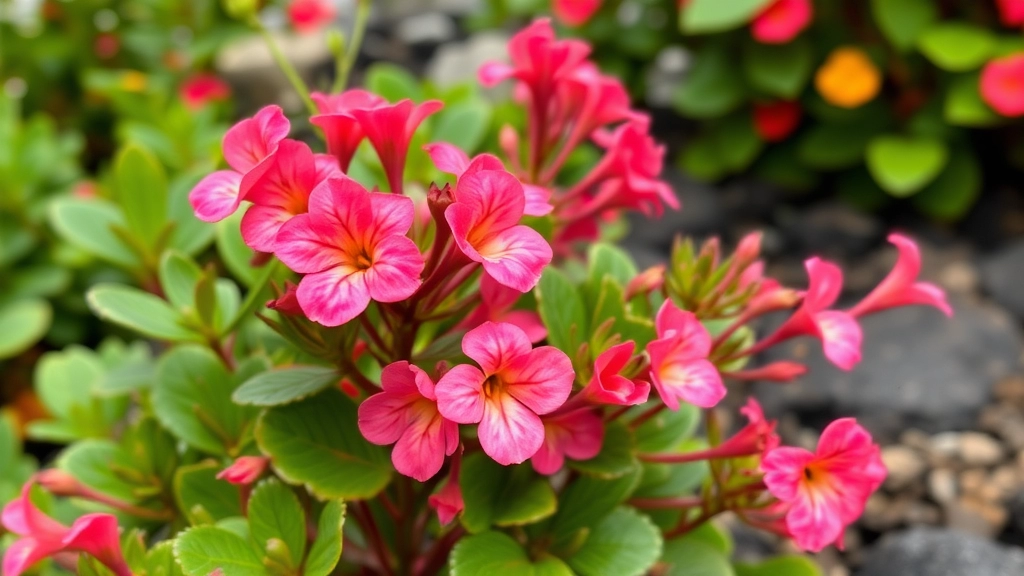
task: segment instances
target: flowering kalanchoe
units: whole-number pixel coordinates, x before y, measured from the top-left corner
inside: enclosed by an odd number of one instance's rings
[[[406,99],[394,104],[383,103],[370,107],[353,107],[349,112],[359,123],[363,132],[376,151],[387,179],[390,191],[394,193],[402,193],[404,179],[403,175],[410,142],[419,125],[428,117],[441,109],[443,105],[440,101],[432,100],[418,104]]]
[[[592,410],[584,408],[555,413],[541,418],[544,426],[544,441],[530,460],[534,470],[541,474],[550,475],[562,469],[566,457],[576,460],[588,460],[597,456],[602,447],[604,435],[604,423],[599,415]]]
[[[947,316],[951,317],[953,312],[942,289],[931,283],[917,281],[921,266],[921,260],[919,248],[911,239],[903,235],[894,233],[889,235],[888,240],[898,248],[898,259],[891,272],[865,297],[849,311],[850,316],[857,317],[896,307],[911,305],[930,305],[940,310]]]
[[[373,93],[359,89],[352,89],[337,95],[331,95],[315,92],[310,95],[320,113],[311,117],[309,121],[323,131],[328,152],[336,158],[341,170],[347,172],[353,156],[365,135],[360,123],[351,112],[356,109],[373,108],[387,103],[385,99]]]
[[[590,402],[617,405],[636,405],[647,402],[650,390],[650,383],[642,379],[623,376],[621,372],[633,361],[636,344],[632,340],[611,346],[598,355],[594,363],[594,374],[585,388],[581,391],[581,395]]]
[[[218,473],[216,477],[232,484],[241,485],[250,485],[256,482],[263,474],[267,470],[269,463],[269,459],[261,456],[243,456],[238,458],[229,466]]]
[[[648,344],[647,350],[651,360],[651,380],[665,404],[673,410],[677,410],[682,400],[704,408],[714,407],[727,393],[718,370],[708,359],[712,343],[711,338],[707,330],[692,313],[680,310],[671,300],[666,300],[657,314],[656,321],[657,339]]]

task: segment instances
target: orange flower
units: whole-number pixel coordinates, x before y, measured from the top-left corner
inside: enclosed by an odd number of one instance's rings
[[[854,108],[862,105],[873,99],[878,93],[881,87],[882,78],[879,70],[866,54],[857,47],[842,47],[834,50],[818,70],[815,77],[815,86],[826,102],[839,107]]]

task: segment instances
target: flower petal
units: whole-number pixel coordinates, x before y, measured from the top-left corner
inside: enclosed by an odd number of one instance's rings
[[[429,143],[424,146],[434,165],[443,172],[459,176],[464,172],[469,165],[470,161],[466,153],[456,146],[445,142]]]
[[[477,362],[488,376],[500,371],[516,358],[530,353],[532,349],[529,339],[523,331],[512,324],[503,323],[486,322],[466,333],[462,342],[462,348],[465,354]]]
[[[366,286],[363,273],[344,267],[337,267],[304,276],[300,282],[296,294],[302,310],[310,320],[328,326],[339,326],[355,318],[366,309],[370,300],[370,294]]]
[[[462,176],[459,180],[456,192],[456,202],[473,208],[478,214],[477,226],[486,232],[496,233],[518,224],[524,213],[525,195],[522,184],[509,172],[494,170],[482,170]]]
[[[236,211],[240,203],[239,189],[242,178],[241,174],[232,170],[222,170],[211,173],[198,182],[189,194],[189,200],[197,218],[205,222],[216,222],[222,220]]]
[[[337,236],[336,225],[319,214],[302,214],[292,218],[281,226],[277,236],[275,255],[293,271],[303,274],[320,272],[341,265],[349,258],[339,246],[330,242]],[[270,210],[262,207],[254,207],[250,210]]]
[[[507,466],[524,462],[536,453],[543,443],[544,437],[544,427],[539,417],[529,409],[511,396],[506,394],[499,394],[487,399],[483,417],[477,430],[482,449],[493,459],[500,464]]]
[[[856,320],[847,313],[839,311],[824,311],[814,315],[813,320],[821,335],[825,356],[838,367],[844,370],[851,370],[861,359],[862,330]]]
[[[405,429],[392,452],[392,461],[397,471],[402,474],[423,482],[434,476],[442,467],[447,449],[442,417],[431,404],[424,401],[415,405],[411,423]]]
[[[227,131],[223,140],[223,152],[226,161],[233,169],[243,174],[254,167],[270,154],[287,135],[290,129],[290,124],[279,106],[271,105],[263,108],[252,118],[240,121]]]
[[[484,270],[501,284],[524,293],[532,290],[539,280],[544,267],[550,263],[553,255],[551,247],[541,234],[527,226],[521,225],[505,230],[492,237],[485,244],[475,247],[482,257]]]
[[[563,405],[571,392],[575,374],[569,357],[562,351],[551,346],[543,346],[511,359],[500,373],[501,378],[506,382],[508,393],[521,402],[537,414],[549,414]]]
[[[470,424],[479,422],[483,418],[484,404],[482,386],[486,376],[477,368],[467,364],[462,364],[454,367],[442,376],[435,386],[438,409],[445,418],[457,423]]]
[[[424,260],[414,242],[405,236],[388,236],[377,244],[372,255],[373,263],[365,272],[365,282],[373,300],[380,302],[396,302],[409,298],[421,285],[420,275],[424,266]]]
[[[372,443],[380,445],[387,445],[397,442],[406,430],[409,419],[409,411],[413,402],[420,396],[399,393],[382,392],[373,395],[362,402],[358,408],[358,428],[366,440]]]
[[[112,514],[94,513],[79,517],[72,525],[70,530],[63,540],[65,547],[70,550],[84,552],[92,556],[119,575],[127,575],[132,573],[124,560],[121,549],[117,519]]]

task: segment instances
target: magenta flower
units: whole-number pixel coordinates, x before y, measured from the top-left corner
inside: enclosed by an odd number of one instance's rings
[[[505,171],[505,168],[500,159],[490,154],[480,154],[470,160],[466,154],[456,146],[443,142],[437,142],[424,146],[436,167],[441,171],[455,175],[457,180],[466,175],[485,170]],[[525,197],[524,214],[532,216],[543,216],[550,213],[554,208],[549,202],[551,191],[539,186],[523,184],[523,188]]]
[[[531,310],[516,310],[512,308],[523,294],[502,285],[485,273],[481,277],[480,286],[481,303],[460,322],[457,327],[466,330],[472,329],[486,322],[505,322],[515,325],[526,333],[532,343],[539,342],[547,336],[547,331],[538,314]]]
[[[505,171],[481,170],[461,177],[456,189],[456,202],[446,208],[445,217],[450,226],[456,243],[461,251],[473,261],[481,263],[485,271],[500,284],[524,293],[532,289],[539,280],[542,270],[552,259],[552,248],[537,231],[519,223],[524,214],[525,196],[522,186],[514,176]]]
[[[437,512],[439,523],[445,525],[451,522],[458,514],[464,510],[464,502],[460,486],[457,479],[449,478],[441,489],[428,497],[428,505]]]
[[[243,199],[254,203],[246,211],[241,221],[241,235],[248,246],[260,252],[275,252],[278,244],[277,236],[283,224],[295,216],[307,212],[311,192],[319,182],[318,177],[332,173],[322,161],[318,167],[316,158],[309,146],[302,142],[286,139],[279,144],[277,149],[254,169],[244,175],[241,187],[248,191]],[[334,175],[340,175],[335,166]]]
[[[768,451],[762,460],[761,467],[768,490],[782,502],[791,505],[786,516],[786,527],[802,549],[816,552],[835,541],[841,549],[844,528],[862,514],[867,499],[882,484],[887,474],[881,459],[879,447],[873,443],[870,434],[851,417],[833,421],[822,433],[815,453],[796,447],[781,447]]]
[[[850,316],[857,317],[894,307],[910,305],[932,305],[951,318],[954,312],[947,301],[944,291],[934,284],[917,281],[921,265],[920,253],[916,243],[908,237],[894,233],[889,235],[888,240],[896,246],[899,252],[899,257],[892,271],[862,300],[849,311]]]
[[[601,7],[602,0],[553,0],[552,6],[554,14],[559,21],[566,25],[576,27],[586,24]]]
[[[767,44],[783,44],[791,41],[808,26],[812,19],[813,11],[811,0],[776,0],[767,5],[763,10],[756,15],[751,25],[752,36],[758,41]]]
[[[405,361],[399,361],[386,366],[381,373],[382,392],[371,396],[361,403],[358,410],[358,425],[361,432],[368,441],[380,445],[396,444],[391,454],[395,469],[402,474],[423,482],[434,476],[441,469],[445,457],[454,453],[459,443],[458,424],[442,417],[438,410],[435,384],[423,370]]]
[[[368,192],[354,180],[342,177],[329,179],[317,186],[309,197],[309,212],[294,217],[282,226],[278,236],[277,256],[294,271],[304,274],[296,293],[300,306],[310,320],[329,326],[341,325],[362,313],[371,301],[394,302],[410,297],[419,286],[424,261],[417,247],[406,235],[412,224],[414,211],[411,199],[403,196]]]
[[[508,48],[512,62],[511,65],[497,62],[486,63],[480,69],[478,74],[480,82],[486,86],[493,86],[504,80],[514,78],[524,83],[532,94],[534,101],[538,103],[547,103],[554,93],[556,85],[574,71],[579,65],[585,61],[590,52],[590,46],[585,42],[578,40],[557,40],[549,20],[545,18],[536,20],[530,25],[513,36],[509,43]]]
[[[326,0],[292,0],[287,9],[288,18],[295,30],[301,33],[310,33],[316,31],[330,23],[335,17],[335,9],[332,1]]]
[[[647,401],[650,390],[650,383],[641,379],[631,379],[621,375],[621,371],[630,363],[633,358],[636,343],[631,340],[613,346],[599,354],[594,364],[594,374],[589,383],[580,393],[591,402],[616,405],[634,405],[641,404]]]
[[[979,89],[983,100],[993,109],[1001,115],[1008,117],[1019,117],[1024,115],[1024,53],[1017,53],[992,60],[983,67],[980,79]]]
[[[510,324],[487,322],[465,334],[462,344],[464,353],[479,364],[480,368],[466,364],[455,366],[439,380],[436,389],[439,410],[444,417],[462,424],[479,423],[478,436],[484,452],[502,465],[519,464],[534,455],[544,442],[545,431],[540,416],[557,410],[569,396],[575,376],[570,359],[561,351],[549,345],[532,349],[528,336],[519,328]]]
[[[604,434],[603,419],[592,411],[583,409],[570,411],[542,418],[544,430],[544,442],[530,460],[535,471],[541,474],[550,475],[559,471],[563,467],[566,456],[575,460],[587,460],[595,457],[601,450]]]
[[[682,311],[670,300],[666,300],[656,316],[656,330],[658,339],[649,343],[647,348],[651,365],[651,380],[665,404],[672,410],[679,409],[679,399],[704,408],[714,407],[727,393],[720,374],[714,364],[708,360],[712,342],[710,335],[706,329],[691,312]]]
[[[442,108],[444,103],[432,99],[417,105],[410,100],[406,99],[392,105],[380,104],[372,108],[354,108],[349,112],[357,121],[376,151],[386,175],[391,193],[402,193],[405,163],[410,142],[419,125],[429,116]]]
[[[996,0],[996,4],[1000,15],[1000,19],[1003,25],[1009,27],[1019,27],[1024,25],[1024,0]]]
[[[1,517],[4,528],[21,537],[7,549],[2,561],[2,572],[4,576],[19,576],[40,560],[61,552],[84,552],[94,557],[119,576],[131,576],[132,574],[123,557],[120,546],[117,520],[113,515],[97,513],[81,516],[69,528],[48,517],[33,504],[30,498],[33,481],[23,485],[21,496],[4,506]]]
[[[191,76],[182,83],[179,89],[179,96],[187,107],[192,110],[200,110],[209,103],[228,99],[232,93],[227,83],[214,74],[206,73],[198,73]]]
[[[269,464],[269,459],[261,456],[240,456],[232,464],[217,474],[216,478],[223,480],[236,485],[250,485],[256,482],[265,471]]]
[[[365,135],[359,122],[351,112],[357,109],[368,109],[387,104],[386,100],[376,94],[360,89],[352,89],[337,95],[328,95],[314,92],[311,96],[321,114],[310,117],[310,122],[323,130],[326,141],[328,152],[336,158],[341,170],[347,172],[352,158]]]
[[[573,116],[573,126],[567,145],[572,149],[598,129],[609,124],[631,119],[645,119],[643,115],[633,111],[630,107],[629,93],[617,77],[601,74],[597,66],[587,61],[575,68],[562,87],[560,98],[566,112]]]
[[[611,131],[596,131],[593,138],[596,143],[606,149],[606,155],[584,182],[600,178],[606,181],[599,187],[595,201],[599,200],[601,209],[620,207],[640,210],[649,215],[659,215],[663,212],[662,204],[679,210],[679,201],[670,185],[660,179],[665,151],[664,146],[657,144],[649,133],[649,118],[638,115],[638,117],[622,124]]]

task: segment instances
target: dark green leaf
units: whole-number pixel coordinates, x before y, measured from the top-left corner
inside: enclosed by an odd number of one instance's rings
[[[534,473],[528,464],[506,467],[495,462],[481,453],[469,455],[464,461],[460,483],[465,504],[461,522],[470,533],[479,533],[494,525],[503,526],[531,524],[554,514],[557,504],[554,492],[546,479]]]
[[[688,74],[686,81],[680,85],[673,98],[674,107],[684,115],[699,119],[707,119],[721,117],[738,107],[745,98],[745,90],[734,61],[722,46],[708,46],[701,51]],[[724,3],[719,0],[709,0],[715,4],[727,6],[733,3]],[[691,13],[690,7],[682,13]],[[747,0],[736,0],[740,2]]]
[[[979,74],[969,74],[955,77],[949,86],[944,105],[944,119],[952,125],[974,127],[986,127],[998,124],[1004,120],[986,104],[981,97],[979,89]]]
[[[601,451],[597,456],[589,460],[581,461],[572,460],[568,461],[569,466],[577,470],[603,478],[616,478],[630,473],[639,465],[633,449],[634,441],[632,432],[619,423],[612,423],[606,429]]]
[[[118,202],[123,209],[128,226],[135,236],[143,240],[143,244],[152,248],[163,231],[167,222],[168,188],[166,176],[162,167],[155,157],[143,148],[131,145],[121,151],[115,160],[114,181]]]
[[[669,568],[665,576],[734,576],[734,572],[726,555],[709,543],[694,538],[684,538],[669,541],[665,543],[662,561]]]
[[[449,561],[450,576],[475,575],[529,576],[573,576],[573,571],[560,560],[549,556],[540,559],[536,562],[532,562],[526,552],[517,542],[507,535],[499,532],[488,531],[461,539],[452,551]]]
[[[962,216],[970,209],[981,192],[982,174],[980,166],[972,153],[967,150],[955,151],[939,176],[921,192],[913,196],[912,201],[918,209],[934,218],[946,220],[953,220]]]
[[[769,95],[788,100],[792,100],[798,97],[809,79],[814,63],[814,55],[811,45],[806,39],[798,38],[786,44],[770,45],[751,40],[745,44],[743,57],[744,71],[751,86]]]
[[[919,36],[938,19],[936,4],[931,0],[871,0],[872,13],[876,23],[892,44],[900,51],[909,51],[915,44]]]
[[[567,562],[579,576],[641,576],[658,560],[662,550],[662,539],[660,531],[649,519],[632,508],[619,507],[592,529],[585,543]]]
[[[585,341],[589,331],[586,311],[578,290],[563,273],[552,267],[546,267],[536,289],[539,313],[548,331],[548,343],[564,351],[572,358],[575,354],[580,344]]]
[[[343,538],[342,529],[344,525],[346,508],[345,503],[339,500],[331,500],[324,507],[320,515],[318,526],[317,536],[310,549],[309,554],[305,562],[303,576],[328,576],[333,571],[341,556],[343,545]]]

